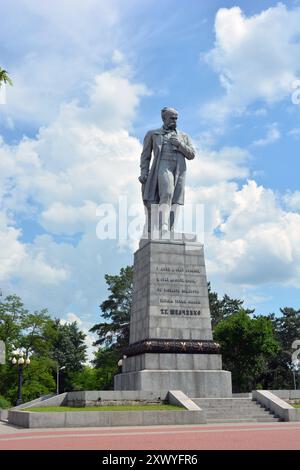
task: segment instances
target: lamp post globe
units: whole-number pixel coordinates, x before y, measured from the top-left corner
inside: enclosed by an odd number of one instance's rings
[[[19,357],[18,358],[17,360],[14,356],[11,361],[13,365],[18,365],[18,388],[16,405],[18,406],[18,405],[22,404],[22,394],[23,374],[23,370],[24,364],[28,366],[30,364],[30,360],[27,356],[25,360],[24,357],[24,353],[21,351],[17,352],[15,352],[15,355]]]

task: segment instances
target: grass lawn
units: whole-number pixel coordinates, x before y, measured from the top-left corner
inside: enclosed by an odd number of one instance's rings
[[[300,404],[294,404],[293,406],[296,408],[300,408]]]
[[[173,410],[180,411],[185,409],[179,406],[171,405],[153,405],[124,405],[102,406],[78,407],[65,406],[49,407],[39,407],[22,409],[22,411],[39,412],[67,412],[90,411],[137,411],[146,410],[150,411],[155,410]]]

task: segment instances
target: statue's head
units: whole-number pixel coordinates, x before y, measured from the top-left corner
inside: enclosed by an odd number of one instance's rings
[[[161,115],[164,125],[165,128],[169,129],[173,129],[175,130],[177,125],[178,113],[174,108],[166,107],[164,107],[161,111]]]

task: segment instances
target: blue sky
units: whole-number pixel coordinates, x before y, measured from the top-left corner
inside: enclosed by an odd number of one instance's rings
[[[129,204],[140,203],[140,189],[137,181],[142,140],[146,130],[160,125],[160,109],[168,104],[179,109],[179,127],[191,136],[197,148],[198,158],[188,165],[187,202],[205,204],[205,247],[208,278],[214,290],[242,299],[258,313],[278,312],[281,306],[299,307],[300,263],[300,202],[299,173],[300,113],[300,2],[244,1],[216,1],[96,0],[76,1],[1,0],[0,66],[8,70],[15,86],[6,89],[6,100],[0,106],[0,243],[0,280],[4,296],[15,291],[32,310],[47,307],[51,313],[68,321],[77,320],[86,332],[99,318],[98,306],[107,294],[104,273],[117,273],[121,267],[132,263],[135,244],[131,241],[121,245],[115,240],[99,240],[96,235],[97,218],[96,211],[99,204],[108,203],[117,207],[119,196],[127,196]]]

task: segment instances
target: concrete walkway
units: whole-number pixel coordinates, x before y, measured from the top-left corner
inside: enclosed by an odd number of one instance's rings
[[[40,429],[36,430],[20,428],[0,422],[0,450],[103,450],[140,450],[224,450],[264,450],[268,449],[289,450],[300,450],[300,423],[286,423],[282,422],[266,423],[245,423],[210,425],[157,426],[137,427],[97,428]]]

